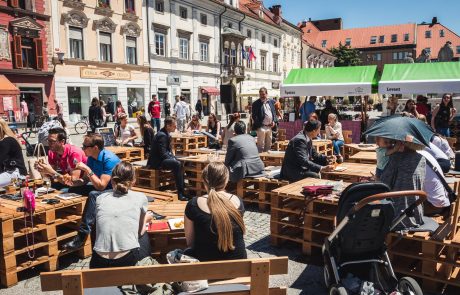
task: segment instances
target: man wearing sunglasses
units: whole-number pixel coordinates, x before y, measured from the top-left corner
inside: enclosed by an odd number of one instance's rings
[[[53,128],[49,130],[47,139],[49,148],[48,157],[48,163],[36,163],[36,169],[44,175],[46,175],[53,179],[53,187],[57,189],[62,189],[65,183],[65,179],[70,177],[74,179],[80,178],[81,170],[76,169],[76,164],[80,162],[87,163],[87,158],[83,151],[79,147],[66,143],[67,137],[66,131],[62,128]]]
[[[82,195],[88,195],[88,199],[85,206],[78,234],[73,240],[64,245],[64,248],[71,250],[81,247],[84,243],[91,230],[91,225],[95,222],[96,200],[99,195],[105,190],[112,189],[111,182],[112,169],[121,161],[115,154],[108,150],[104,149],[104,142],[103,137],[99,134],[92,134],[84,137],[82,149],[88,158],[87,164],[81,162],[77,163],[75,168],[80,170],[84,173],[82,178],[69,180],[66,184],[73,186],[70,191],[76,192]]]

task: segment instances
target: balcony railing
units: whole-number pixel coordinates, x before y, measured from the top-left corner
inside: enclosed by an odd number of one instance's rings
[[[224,64],[224,65],[221,66],[223,76],[225,77],[232,78],[240,78],[244,79],[245,75],[245,68],[243,67],[245,66]]]

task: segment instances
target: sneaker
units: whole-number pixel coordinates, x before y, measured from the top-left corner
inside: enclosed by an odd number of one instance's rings
[[[343,163],[343,157],[341,156],[337,156],[336,162],[339,164]]]
[[[66,250],[74,250],[80,248],[84,245],[86,239],[86,235],[79,233],[73,239],[62,246]]]
[[[189,198],[184,195],[185,194],[179,193],[178,196],[178,200],[183,201],[189,201]]]

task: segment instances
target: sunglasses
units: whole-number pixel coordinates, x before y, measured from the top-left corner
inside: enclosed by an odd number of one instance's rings
[[[94,145],[84,145],[83,143],[82,148],[82,150],[86,150],[84,149],[89,148],[96,146]]]

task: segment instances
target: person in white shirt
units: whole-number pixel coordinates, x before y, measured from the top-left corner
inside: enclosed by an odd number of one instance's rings
[[[441,177],[444,177],[440,166],[435,158],[427,150],[416,151],[420,154],[425,158],[427,162],[426,167],[426,174],[423,187],[428,196],[427,200],[429,204],[424,204],[424,215],[431,215],[436,214],[442,212],[443,208],[450,206],[450,203],[447,192],[441,180],[437,174],[434,169],[438,170]],[[433,166],[434,168],[430,167]]]
[[[343,163],[343,159],[340,153],[340,149],[344,144],[344,138],[342,132],[342,127],[341,123],[337,121],[337,115],[331,112],[328,116],[328,122],[329,122],[325,127],[326,135],[327,139],[331,140],[333,144],[334,154],[336,155],[338,164],[339,163]]]
[[[187,118],[190,117],[190,109],[188,105],[189,104],[185,102],[185,98],[184,96],[180,96],[180,100],[175,106],[174,111],[176,115],[177,125],[177,129],[181,132],[185,132],[186,125],[187,121]]]
[[[115,137],[117,140],[118,145],[127,146],[132,146],[134,145],[134,141],[137,137],[137,135],[133,126],[129,124],[128,123],[127,115],[123,113],[121,113],[118,117],[120,121],[120,125],[115,129]]]

